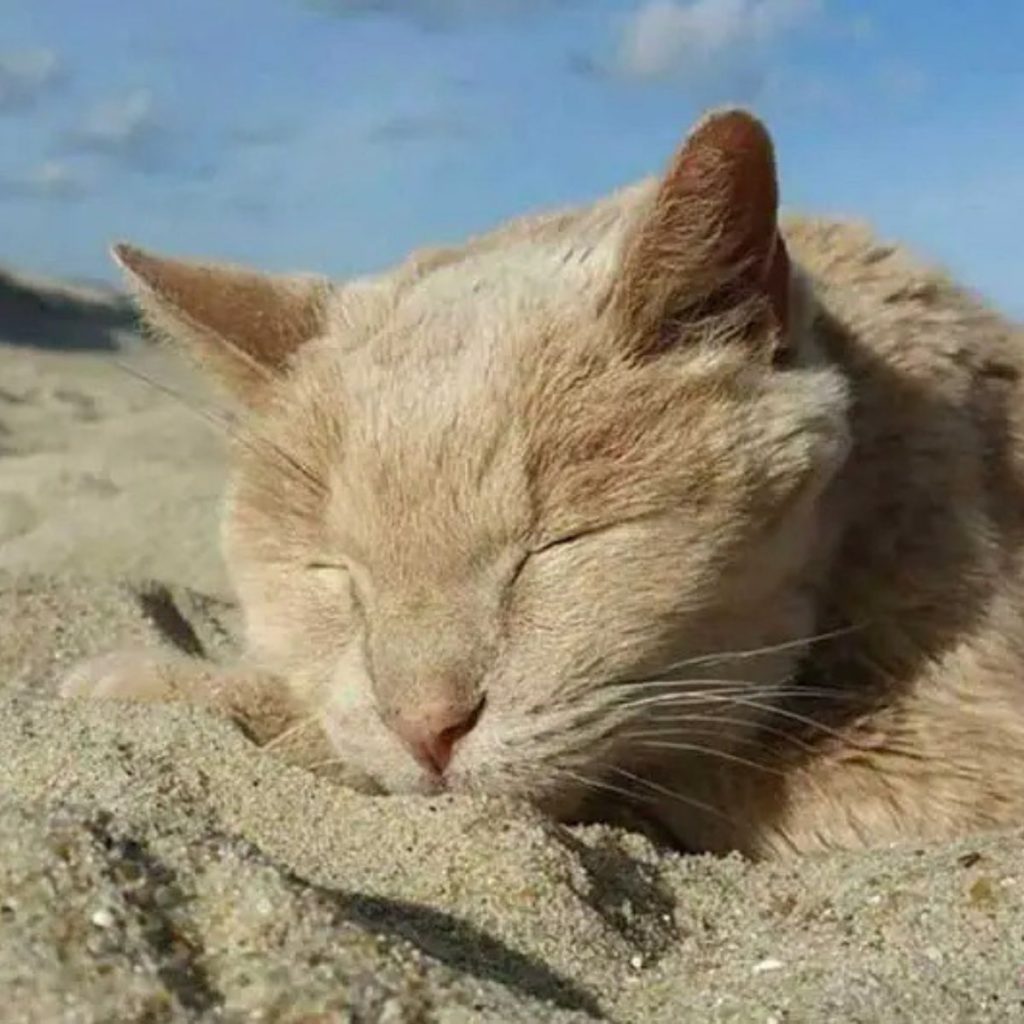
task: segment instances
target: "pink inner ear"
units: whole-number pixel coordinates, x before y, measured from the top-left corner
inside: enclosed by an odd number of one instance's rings
[[[789,258],[777,228],[778,190],[773,146],[767,131],[755,117],[739,109],[710,115],[695,128],[675,156],[661,184],[654,207],[642,227],[623,270],[627,308],[648,322],[648,328],[676,306],[686,307],[726,286],[737,302],[760,293],[766,299],[779,327],[784,331],[789,321]]]
[[[281,368],[294,350],[317,333],[322,315],[322,288],[315,282],[274,277],[233,266],[191,262],[156,256],[134,246],[119,244],[112,249],[115,260],[146,288],[143,305],[152,314],[177,322],[181,333],[198,328],[211,333],[225,347],[267,368]]]

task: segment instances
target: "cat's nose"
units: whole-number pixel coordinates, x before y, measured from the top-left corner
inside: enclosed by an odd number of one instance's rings
[[[456,744],[475,727],[483,707],[483,699],[467,710],[466,704],[443,702],[420,705],[395,719],[392,727],[420,763],[430,771],[438,775],[443,774],[451,761]]]

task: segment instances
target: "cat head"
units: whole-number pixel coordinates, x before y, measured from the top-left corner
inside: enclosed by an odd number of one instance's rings
[[[388,274],[335,285],[314,277],[276,278],[229,267],[178,262],[123,246],[116,250],[151,325],[191,349],[241,406],[224,538],[226,556],[244,606],[253,653],[284,673],[317,711],[341,758],[386,790],[482,789],[550,799],[647,762],[654,735],[681,737],[721,679],[740,678],[771,687],[792,668],[791,648],[710,666],[705,656],[794,639],[810,629],[804,585],[819,536],[819,496],[847,452],[846,397],[840,377],[817,357],[809,325],[811,298],[798,281],[777,226],[777,187],[772,144],[760,122],[732,109],[708,116],[689,134],[661,179],[635,186],[585,210],[518,220],[461,248],[420,254]],[[709,728],[725,746],[747,714],[736,707]]]

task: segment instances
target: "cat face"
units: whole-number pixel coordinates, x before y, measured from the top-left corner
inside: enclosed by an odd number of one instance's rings
[[[241,272],[172,263],[124,249],[122,259],[142,283],[152,322],[191,340],[249,407],[225,521],[225,551],[245,610],[252,652],[283,673],[318,714],[341,760],[387,791],[471,790],[517,792],[545,803],[641,768],[662,737],[684,738],[723,681],[739,677],[769,687],[785,678],[792,656],[781,651],[708,669],[705,656],[793,639],[808,631],[800,577],[817,544],[817,499],[846,452],[845,397],[840,380],[807,349],[775,220],[774,171],[767,139],[750,116],[733,112],[705,122],[689,139],[662,182],[629,190],[587,211],[517,223],[463,249],[420,257],[386,276],[333,288],[315,281],[278,282]],[[716,724],[723,744],[747,722],[744,710]]]

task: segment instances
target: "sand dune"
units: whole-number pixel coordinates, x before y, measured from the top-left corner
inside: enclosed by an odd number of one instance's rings
[[[189,709],[57,702],[54,680],[75,657],[124,645],[170,643],[183,632],[215,656],[230,652],[236,622],[214,541],[224,453],[217,432],[185,405],[117,367],[119,361],[202,402],[205,396],[183,365],[133,336],[124,301],[115,294],[4,275],[0,276],[0,993],[5,1022],[171,1020],[528,1022],[603,1020],[635,1022],[999,1021],[1024,1013],[1024,833],[979,837],[957,844],[753,867],[736,858],[688,858],[656,851],[643,839],[611,830],[558,828],[519,806],[463,800],[382,799],[357,795],[258,750],[230,725]]]
[[[119,347],[119,334],[132,331],[134,318],[128,298],[121,293],[99,286],[58,281],[26,275],[0,266],[0,322],[3,326],[3,339],[6,343],[64,350],[98,349],[110,351]]]

